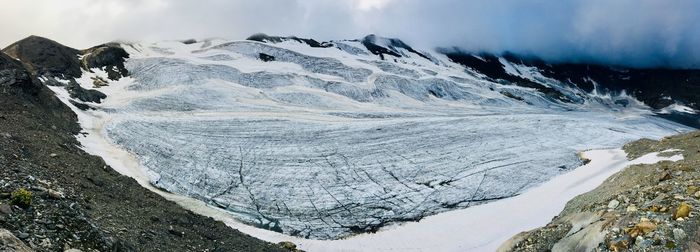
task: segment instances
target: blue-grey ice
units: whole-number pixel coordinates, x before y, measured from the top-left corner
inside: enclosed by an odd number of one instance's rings
[[[294,41],[272,44],[249,41],[214,41],[186,45],[176,42],[124,45],[132,55],[127,64],[132,77],[123,87],[115,83],[103,90],[109,97],[96,107],[110,117],[103,129],[110,140],[137,156],[153,185],[171,192],[196,198],[227,210],[242,222],[301,237],[333,239],[359,232],[372,231],[389,223],[414,220],[441,212],[514,196],[580,165],[576,152],[594,148],[617,147],[628,141],[644,137],[657,138],[689,129],[653,116],[647,107],[627,95],[591,94],[540,76],[525,75],[568,96],[572,102],[565,103],[548,97],[532,89],[492,82],[436,53],[429,58],[388,56],[383,60],[354,41],[340,41],[328,48],[312,48]],[[529,70],[515,64],[507,64],[513,74],[526,74]],[[260,61],[260,54],[274,56],[274,61]],[[620,99],[627,99],[626,107],[615,103]]]

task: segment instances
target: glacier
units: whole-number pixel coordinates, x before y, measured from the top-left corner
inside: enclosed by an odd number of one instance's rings
[[[108,95],[102,103],[89,103],[94,110],[86,112],[105,120],[102,130],[108,140],[135,155],[154,186],[178,194],[198,199],[225,210],[244,223],[294,236],[317,239],[337,239],[364,232],[372,232],[388,224],[416,220],[439,213],[512,197],[581,165],[577,153],[583,150],[614,147],[639,138],[657,138],[691,129],[655,116],[644,104],[625,94],[590,93],[536,74],[536,70],[503,60],[508,73],[536,81],[565,95],[569,102],[563,102],[529,88],[495,82],[472,70],[455,63],[437,52],[423,52],[419,55],[404,48],[391,48],[396,55],[375,55],[356,40],[334,41],[325,47],[315,47],[293,40],[271,43],[214,39],[188,44],[172,41],[153,43],[126,43],[121,46],[131,54],[126,66],[132,76],[103,87],[93,87],[91,77],[107,77],[101,69],[85,72],[77,82],[86,89],[97,89]]]

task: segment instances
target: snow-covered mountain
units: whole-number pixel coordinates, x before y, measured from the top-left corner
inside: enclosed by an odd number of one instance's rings
[[[641,137],[657,138],[691,129],[697,122],[699,71],[621,69],[577,64],[552,64],[510,55],[467,54],[454,49],[418,50],[399,40],[370,35],[362,39],[321,42],[293,37],[276,37],[259,34],[241,42],[219,39],[115,44],[72,53],[80,63],[79,74],[68,75],[44,71],[42,80],[80,114],[82,126],[100,131],[110,142],[134,154],[155,186],[179,194],[194,197],[224,209],[249,224],[297,236],[326,239],[375,230],[390,223],[413,220],[445,211],[510,197],[580,165],[576,152],[592,148],[614,147]],[[666,71],[664,85],[654,86],[648,77],[647,71]],[[18,59],[23,55],[7,53]]]

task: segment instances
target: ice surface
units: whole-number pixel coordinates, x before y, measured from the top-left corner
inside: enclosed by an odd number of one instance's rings
[[[575,152],[586,149],[618,146],[627,141],[644,137],[657,138],[689,129],[653,116],[643,104],[620,107],[614,103],[615,97],[585,95],[579,90],[545,80],[545,84],[566,91],[582,100],[571,104],[556,102],[531,89],[488,82],[457,65],[435,56],[440,65],[421,57],[382,60],[349,41],[338,47],[310,48],[298,43],[267,44],[249,41],[218,42],[205,44],[162,43],[125,45],[131,55],[127,65],[132,76],[127,83],[113,83],[101,90],[109,96],[100,104],[90,104],[97,107],[103,131],[110,141],[133,153],[146,171],[152,184],[174,193],[197,198],[226,210],[246,223],[300,237],[330,239],[375,230],[389,223],[412,220],[457,208],[464,208],[520,194],[525,190],[566,172],[580,164]],[[260,52],[274,56],[276,61],[265,62],[258,60]],[[88,81],[91,75],[104,75],[101,71],[86,74],[80,81]],[[511,65],[513,73],[524,74],[518,65]],[[521,98],[506,97],[504,91]]]
[[[591,160],[591,162],[572,171],[555,177],[545,183],[525,191],[521,194],[514,197],[464,209],[447,212],[427,217],[418,222],[412,222],[385,228],[374,234],[363,234],[340,240],[315,240],[298,238],[241,226],[223,218],[226,223],[258,238],[271,242],[292,241],[305,251],[344,252],[367,251],[444,251],[448,252],[475,251],[491,252],[496,250],[504,242],[520,232],[530,230],[545,225],[562,210],[569,199],[595,188],[612,175],[629,165],[640,164],[651,164],[663,161],[675,162],[684,158],[680,154],[669,157],[663,157],[654,152],[628,162],[624,151],[618,149],[585,151],[581,155]]]

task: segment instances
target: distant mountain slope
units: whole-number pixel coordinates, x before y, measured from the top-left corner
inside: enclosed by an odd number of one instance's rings
[[[486,54],[476,55],[455,51],[445,53],[453,60],[487,75],[489,77],[495,79],[501,79],[513,82],[532,80],[534,74],[578,87],[587,92],[611,93],[619,93],[624,91],[655,109],[662,109],[674,103],[679,102],[696,110],[700,107],[700,70],[692,69],[640,69],[616,67],[588,64],[554,63],[548,63],[538,59],[521,57],[511,54],[506,54],[502,57]]]
[[[566,103],[581,103],[588,96],[621,96],[628,95],[642,102],[665,117],[696,127],[700,126],[700,120],[689,112],[700,110],[700,69],[667,69],[663,68],[643,69],[576,63],[551,63],[532,57],[521,56],[506,52],[502,56],[485,53],[473,53],[461,51],[457,48],[447,49],[437,49],[437,53],[446,55],[448,60],[462,65],[478,74],[482,74],[489,80],[494,82],[532,88],[550,98]],[[294,37],[278,37],[259,34],[250,37],[249,40],[271,43],[279,43],[287,41],[297,41],[313,47],[336,47],[340,49],[347,48],[346,43],[356,43],[354,49],[360,48],[378,56],[385,61],[385,55],[392,57],[386,61],[395,61],[417,56],[425,58],[438,65],[445,62],[441,62],[427,53],[416,50],[399,39],[385,38],[374,35],[369,35],[359,40],[319,42],[312,39],[302,39]],[[572,88],[582,92],[573,94],[563,91]],[[619,98],[618,104],[629,104],[623,98]],[[507,95],[517,99],[516,95]],[[672,113],[676,116],[668,115]]]

